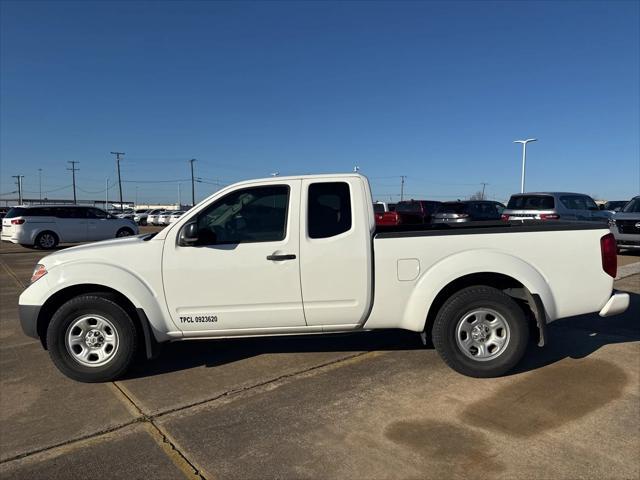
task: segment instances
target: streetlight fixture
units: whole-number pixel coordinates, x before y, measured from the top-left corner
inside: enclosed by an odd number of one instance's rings
[[[524,193],[525,185],[525,176],[526,154],[526,147],[527,143],[537,141],[537,139],[533,138],[529,138],[531,139],[521,140],[517,140],[512,143],[521,143],[523,147],[522,162],[521,188],[521,193]]]

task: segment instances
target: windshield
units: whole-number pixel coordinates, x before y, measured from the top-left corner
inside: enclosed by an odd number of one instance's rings
[[[519,210],[547,210],[554,209],[555,205],[553,196],[544,195],[515,195],[510,198],[507,207],[508,209]]]
[[[633,199],[628,203],[626,205],[622,211],[626,213],[640,213],[640,197],[636,197]]]

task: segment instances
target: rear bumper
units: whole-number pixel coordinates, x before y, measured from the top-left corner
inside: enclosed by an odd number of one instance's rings
[[[625,312],[629,306],[629,302],[630,298],[628,293],[614,293],[598,314],[602,317],[606,317],[616,315]]]

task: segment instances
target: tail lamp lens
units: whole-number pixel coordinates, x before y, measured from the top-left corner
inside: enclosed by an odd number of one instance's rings
[[[600,239],[602,263],[602,267],[605,272],[612,277],[615,278],[617,274],[617,246],[615,238],[613,234],[610,233],[605,235]]]
[[[540,214],[540,219],[543,220],[556,220],[560,218],[561,217],[557,214]]]
[[[17,219],[12,219],[11,222],[12,225],[21,225],[25,223],[25,219],[19,218]]]

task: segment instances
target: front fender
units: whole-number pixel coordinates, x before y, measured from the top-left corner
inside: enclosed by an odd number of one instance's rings
[[[152,327],[155,336],[158,341],[169,340],[166,332],[178,330],[167,312],[162,288],[155,288],[141,277],[123,266],[98,261],[67,262],[49,267],[47,274],[27,288],[21,295],[19,299],[19,305],[42,305],[52,296],[58,292],[69,287],[87,284],[101,285],[119,292],[129,299],[136,308],[143,309]]]
[[[520,282],[533,294],[538,294],[543,304],[548,321],[556,319],[556,306],[551,290],[544,276],[535,267],[519,258],[504,252],[492,250],[469,250],[445,258],[431,266],[420,278],[410,297],[404,312],[401,328],[420,332],[424,328],[427,312],[440,291],[452,282],[467,275],[481,273],[495,273],[508,276]]]

